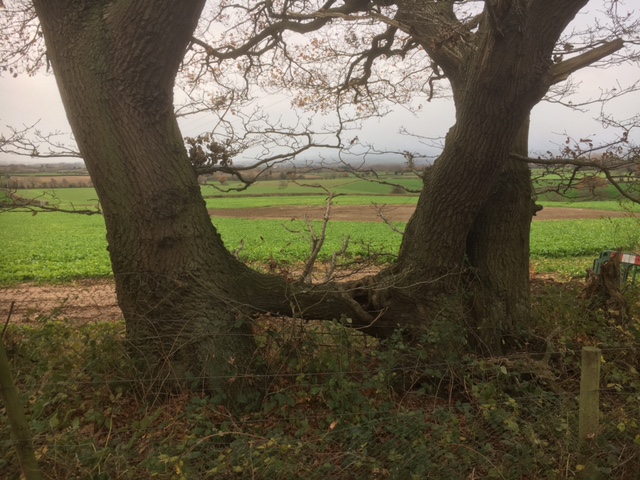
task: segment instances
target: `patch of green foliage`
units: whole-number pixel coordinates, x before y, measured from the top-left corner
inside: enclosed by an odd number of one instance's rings
[[[434,358],[433,349],[441,335],[452,335],[445,325],[435,325],[418,344],[408,345],[398,336],[380,343],[335,322],[311,323],[271,318],[254,322],[259,356],[264,359],[269,388],[257,410],[231,413],[214,397],[186,389],[161,398],[152,395],[154,379],[139,378],[129,356],[122,323],[78,324],[59,316],[40,315],[21,325],[10,325],[4,338],[16,383],[28,414],[38,461],[49,478],[189,479],[193,478],[248,479],[296,478],[319,479],[395,478],[400,479],[446,478],[561,479],[575,478],[582,468],[577,436],[580,348],[585,345],[601,345],[606,362],[602,372],[600,432],[589,444],[588,459],[601,478],[635,478],[640,468],[640,427],[635,413],[640,407],[640,359],[636,354],[640,335],[636,324],[621,326],[585,312],[578,299],[579,284],[548,281],[534,283],[534,314],[537,326],[525,353],[489,359],[454,352],[445,358]],[[0,414],[0,478],[19,478],[19,466],[10,438],[6,416]],[[639,315],[638,290],[627,292],[635,316]]]
[[[0,215],[0,284],[9,284],[27,281],[44,282],[59,282],[77,278],[110,276],[112,272],[107,251],[106,232],[103,218],[97,215],[89,216],[60,213],[43,213],[36,215],[26,212],[11,212]]]
[[[537,203],[545,207],[553,208],[554,207],[567,208],[586,209],[595,210],[614,211],[634,213],[640,212],[640,205],[632,203],[628,201],[604,200],[595,200],[591,201],[537,201]]]
[[[211,198],[206,198],[207,208],[226,209],[249,209],[265,207],[276,207],[289,206],[293,207],[306,206],[326,206],[326,195],[292,195],[290,196],[227,196]],[[380,205],[416,205],[418,196],[385,196],[382,198],[375,196],[361,195],[337,196],[333,201],[333,205],[363,205],[367,206]]]
[[[26,281],[47,282],[60,282],[78,278],[109,276],[111,272],[106,246],[104,221],[102,217],[53,213],[42,213],[34,216],[26,211],[0,214],[0,285],[8,285]],[[533,222],[531,238],[531,254],[534,262],[538,262],[540,272],[561,268],[569,275],[582,274],[584,265],[590,264],[589,257],[595,258],[601,251],[618,248],[633,250],[638,244],[640,233],[636,219],[623,218],[608,220],[581,220],[554,222]],[[310,248],[303,235],[288,230],[304,231],[306,226],[303,221],[254,220],[219,218],[213,220],[228,248],[246,261],[264,263],[274,260],[280,263],[295,263],[307,259]],[[347,257],[353,259],[380,256],[387,259],[398,251],[401,237],[382,223],[344,222],[330,222],[328,236],[319,260],[326,260],[341,248],[343,239],[348,235],[351,239]],[[578,257],[586,259],[577,267],[562,267],[563,259]],[[566,265],[575,265],[571,260]]]
[[[272,260],[283,263],[294,263],[306,260],[310,253],[310,247],[305,238],[306,224],[302,220],[286,221],[262,220],[251,220],[218,218],[213,220],[220,233],[227,248],[232,251],[238,250],[243,242],[246,248],[239,253],[241,259],[250,262],[265,262]],[[320,261],[329,260],[334,253],[340,250],[343,240],[348,236],[351,240],[346,255],[350,258],[358,257],[367,258],[381,254],[387,259],[395,254],[399,248],[401,237],[384,224],[380,223],[346,222],[330,222],[327,228],[327,236],[324,247],[319,257]],[[320,231],[320,222],[311,222],[316,232]]]
[[[635,248],[640,242],[640,231],[637,218],[618,218],[605,220],[580,220],[536,222],[532,223],[531,240],[531,256],[538,257],[557,258],[579,256],[596,255],[602,251],[620,249],[627,250]]]

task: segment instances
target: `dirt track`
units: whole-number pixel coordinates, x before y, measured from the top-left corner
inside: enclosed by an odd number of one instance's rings
[[[63,285],[40,285],[24,284],[9,288],[0,289],[0,320],[5,321],[8,315],[11,303],[15,302],[10,322],[36,322],[40,319],[57,315],[80,322],[91,322],[112,321],[121,318],[121,313],[117,304],[113,279],[90,279]],[[283,219],[300,218],[306,215],[311,219],[321,219],[325,211],[325,207],[271,207],[248,210],[211,210],[210,214],[215,217],[236,217],[258,219]],[[591,219],[621,217],[624,213],[581,209],[552,208],[543,210],[533,219],[539,221],[550,220]],[[382,221],[375,209],[369,206],[335,206],[332,211],[332,219],[340,221]],[[408,220],[415,207],[411,206],[386,206],[382,212],[389,221],[403,222]]]
[[[210,209],[209,214],[213,217],[260,219],[282,219],[301,218],[306,215],[310,220],[317,220],[322,219],[325,213],[325,207],[263,207],[252,209]],[[534,217],[534,221],[612,218],[621,217],[629,215],[623,212],[615,212],[598,210],[565,208],[545,208]],[[352,221],[371,222],[382,221],[376,208],[372,206],[343,206],[337,205],[332,207],[330,219],[340,221]],[[407,222],[416,207],[412,205],[387,205],[382,208],[383,216],[392,222]]]

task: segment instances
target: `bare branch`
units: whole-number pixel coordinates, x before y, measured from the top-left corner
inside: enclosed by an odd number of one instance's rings
[[[397,228],[385,215],[383,210],[384,206],[380,206],[374,203],[372,205],[375,209],[377,212],[377,214],[386,225],[391,228],[392,231],[402,236],[404,235],[404,232]]]
[[[621,49],[624,45],[623,39],[616,39],[593,48],[575,57],[560,62],[554,65],[551,69],[551,84],[553,84],[566,80],[573,72],[590,65],[604,58]]]
[[[20,196],[13,190],[0,188],[0,193],[5,195],[0,195],[0,212],[6,212],[14,210],[25,211],[30,211],[34,215],[43,212],[50,212],[69,213],[85,215],[101,215],[102,211],[98,205],[93,209],[84,209],[68,208],[62,208],[45,200],[41,200],[37,198],[28,198]]]
[[[82,158],[76,148],[56,139],[64,134],[57,132],[53,132],[45,134],[36,128],[38,122],[18,129],[8,126],[9,136],[0,135],[0,152],[11,155],[22,156],[32,158]]]

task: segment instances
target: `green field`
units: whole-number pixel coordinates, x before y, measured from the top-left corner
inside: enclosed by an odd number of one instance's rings
[[[249,197],[247,196],[206,198],[207,208],[232,209],[244,209],[281,206],[322,206],[326,205],[326,195],[297,195],[293,196],[263,196]],[[352,195],[337,196],[333,201],[333,205],[370,205],[374,204],[385,205],[416,205],[418,197],[405,195],[391,196]]]
[[[281,196],[301,194],[310,194],[325,195],[323,188],[334,193],[353,195],[389,195],[394,187],[392,186],[353,177],[334,179],[303,179],[292,182],[268,181],[258,181],[248,189],[240,192],[230,191],[224,195],[274,195]],[[384,182],[400,185],[411,190],[419,190],[422,184],[421,180],[413,175],[394,176],[390,175],[380,175],[379,179]],[[226,190],[243,187],[240,182],[230,182],[226,185],[215,184],[202,186],[202,192],[205,197],[212,195],[218,196],[224,193],[220,190]]]
[[[277,180],[257,183],[246,191],[223,193],[212,186],[206,185],[201,188],[208,208],[232,209],[280,206],[320,206],[326,203],[326,192],[321,189],[289,183],[288,187],[284,189],[279,188]],[[417,203],[417,194],[393,195],[389,194],[392,187],[355,179],[323,180],[318,182],[329,191],[339,194],[333,202],[338,205],[358,205],[383,204],[400,205]],[[97,195],[93,188],[62,188],[60,189],[38,189],[18,190],[18,194],[26,198],[37,198],[64,209],[93,207],[98,204]],[[566,200],[559,201],[540,200],[538,203],[548,208],[558,207],[592,209],[614,211],[640,212],[640,205],[615,200],[571,201]],[[419,181],[415,179],[388,179],[413,189],[419,187]],[[230,183],[230,187],[240,185]]]
[[[261,478],[345,478],[345,472],[357,472],[348,478],[578,478],[581,469],[576,436],[582,345],[599,345],[603,349],[601,421],[598,440],[589,445],[594,458],[598,458],[605,478],[635,478],[640,430],[633,412],[637,412],[640,387],[637,342],[640,335],[635,325],[615,325],[600,316],[591,318],[580,305],[581,282],[558,282],[566,276],[580,276],[602,250],[639,247],[639,219],[621,218],[609,220],[534,221],[531,236],[532,271],[555,275],[532,284],[533,339],[544,339],[546,345],[527,344],[527,352],[488,360],[456,350],[447,352],[446,361],[434,356],[439,335],[449,335],[452,330],[433,327],[434,342],[416,347],[396,337],[383,345],[335,322],[308,322],[272,317],[256,322],[256,354],[268,366],[269,389],[258,409],[237,419],[220,402],[222,397],[190,393],[159,398],[152,395],[149,380],[140,377],[127,347],[125,321],[79,323],[57,308],[29,313],[27,321],[9,323],[4,339],[11,356],[11,367],[28,410],[39,461],[53,478],[227,478]],[[13,212],[0,213],[0,287],[25,282],[50,284],[111,275],[103,217],[47,212]],[[309,247],[300,235],[287,230],[304,230],[300,221],[213,218],[214,223],[231,252],[245,244],[239,256],[249,262],[299,262],[307,258]],[[394,255],[402,238],[383,223],[330,222],[322,260],[339,248],[345,235],[351,236],[350,258],[368,257],[376,253]],[[256,196],[231,195],[205,198],[209,208],[244,208],[324,205],[325,197],[308,191],[278,197],[265,191]],[[336,188],[363,188],[335,199],[342,205],[415,204],[417,196],[364,194],[365,184],[332,184]],[[93,189],[56,190],[62,208],[94,205]],[[19,478],[19,468],[14,454],[0,458],[0,478]],[[567,204],[550,203],[545,206],[625,210],[614,201]],[[8,423],[0,418],[0,446],[12,453]],[[636,319],[639,306],[633,285],[627,291]],[[538,360],[551,351],[550,362]],[[397,380],[412,382],[409,390]]]
[[[5,285],[23,281],[60,282],[76,278],[110,276],[111,272],[106,246],[104,221],[100,216],[84,216],[49,212],[32,216],[30,212],[12,212],[0,215],[0,284]],[[324,206],[328,192],[339,194],[333,201],[338,205],[416,205],[418,196],[414,194],[390,195],[393,187],[350,176],[336,179],[316,178],[293,182],[273,181],[258,181],[246,191],[221,193],[219,184],[201,186],[207,208],[226,209],[250,209],[279,206]],[[531,260],[537,271],[566,273],[572,275],[580,274],[602,250],[620,248],[632,250],[638,246],[640,239],[639,223],[631,219],[587,220],[545,222],[534,222],[531,237]],[[302,261],[308,257],[309,247],[301,235],[286,230],[304,230],[302,223],[282,220],[250,220],[217,218],[214,222],[229,250],[235,251],[245,244],[239,256],[247,262],[267,262],[271,259],[291,263]],[[333,222],[329,225],[327,241],[320,259],[326,259],[339,249],[344,238],[349,235],[351,240],[348,254],[351,258],[368,257],[377,254],[393,257],[399,246],[401,237],[381,223]],[[66,209],[81,209],[97,207],[97,196],[94,188],[62,188],[54,190],[35,189],[18,191],[20,196],[48,201],[50,205]],[[587,201],[566,201],[558,202],[546,200],[539,202],[547,208],[558,207],[640,212],[640,206],[611,200]],[[421,180],[413,175],[394,175],[384,173],[380,179],[418,190]],[[540,182],[558,182],[552,175]],[[239,183],[230,182],[225,188],[241,187]]]
[[[0,284],[7,285],[25,281],[48,282],[61,282],[76,278],[109,276],[111,272],[106,246],[104,222],[102,216],[89,216],[58,213],[42,213],[35,216],[25,211],[0,214],[0,241],[3,247],[0,253]],[[563,273],[578,274],[600,251],[614,248],[633,249],[640,241],[640,230],[635,219],[622,218],[609,220],[579,220],[556,222],[534,222],[531,237],[531,253],[534,261],[543,260],[539,271],[548,271],[561,264]],[[301,235],[287,231],[286,227],[291,230],[301,230],[305,227],[300,221],[254,220],[217,218],[214,222],[229,250],[234,251],[244,242],[241,259],[251,262],[267,262],[271,259],[292,263],[304,260],[308,255],[309,247]],[[334,222],[329,225],[328,236],[321,259],[326,259],[341,246],[342,239],[349,234],[351,242],[348,254],[352,257],[366,257],[376,253],[392,256],[398,249],[401,237],[382,223]],[[574,267],[566,266],[566,259],[577,259]],[[558,261],[549,263],[550,258]]]
[[[26,198],[35,199],[48,202],[50,206],[55,206],[67,209],[75,207],[82,209],[94,206],[98,204],[98,197],[94,188],[61,188],[57,189],[20,189],[15,192],[20,196]],[[1,191],[0,195],[5,195]]]

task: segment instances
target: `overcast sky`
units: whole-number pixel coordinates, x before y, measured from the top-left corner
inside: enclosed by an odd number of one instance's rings
[[[7,133],[6,126],[20,127],[38,122],[38,128],[43,132],[57,131],[66,132],[70,131],[53,76],[41,74],[34,77],[0,78],[0,133]],[[452,101],[440,99],[424,105],[423,111],[417,117],[397,107],[382,119],[374,119],[364,124],[362,130],[356,133],[361,143],[373,143],[379,149],[422,151],[431,155],[438,153],[431,147],[427,147],[399,133],[401,126],[422,136],[435,137],[443,136],[453,123],[454,114]],[[530,149],[532,154],[557,151],[567,135],[576,138],[591,138],[596,144],[611,141],[619,133],[610,129],[603,129],[595,119],[599,116],[601,105],[596,105],[585,111],[575,111],[559,105],[542,102],[532,111],[530,138]],[[598,97],[602,89],[631,84],[640,77],[640,67],[628,65],[623,67],[604,69],[587,68],[575,74],[571,79],[579,85],[577,95],[573,98],[575,103]],[[640,93],[635,93],[610,102],[604,106],[605,112],[622,120],[637,116],[640,112]],[[205,116],[180,120],[184,136],[192,136],[208,131],[212,125]],[[289,101],[280,99],[273,101],[266,99],[264,103],[277,115],[290,110]],[[27,157],[9,157],[0,155],[0,162],[43,163],[43,159],[31,159]],[[635,134],[634,140],[640,143],[640,138]]]

